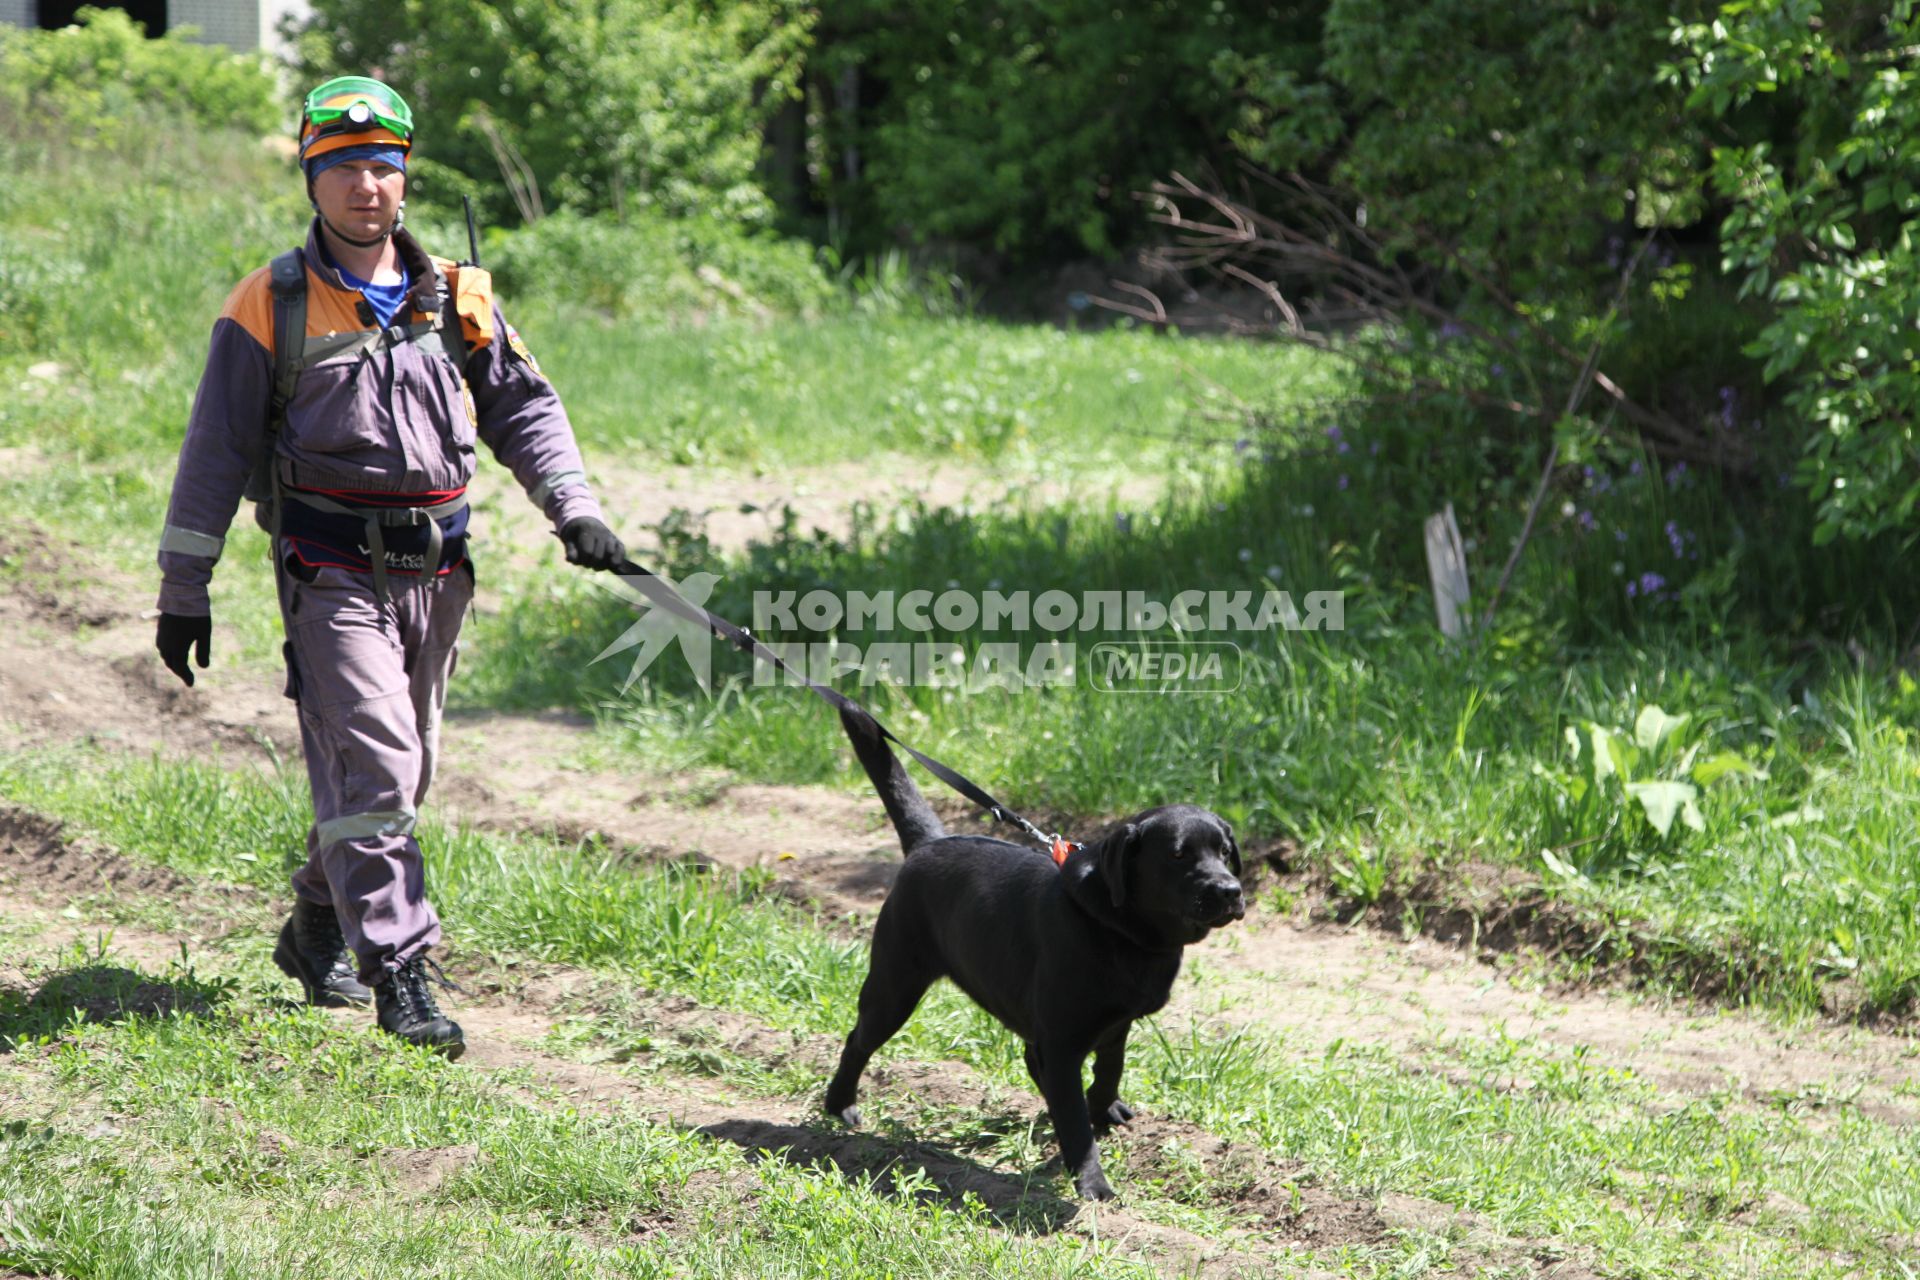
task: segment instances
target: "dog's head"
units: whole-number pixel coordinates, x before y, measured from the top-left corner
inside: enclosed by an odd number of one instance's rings
[[[1240,882],[1241,856],[1231,826],[1216,814],[1197,806],[1173,805],[1147,811],[1121,825],[1087,850],[1095,875],[1105,889],[1116,912],[1130,919],[1153,922],[1161,933],[1184,944],[1198,941],[1213,929],[1245,916],[1245,900]]]

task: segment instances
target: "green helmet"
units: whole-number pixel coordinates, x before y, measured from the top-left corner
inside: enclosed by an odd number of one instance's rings
[[[390,87],[372,78],[348,76],[332,79],[315,88],[304,100],[299,135],[299,157],[301,164],[326,153],[351,146],[376,145],[409,151],[413,129],[412,112],[403,98]]]

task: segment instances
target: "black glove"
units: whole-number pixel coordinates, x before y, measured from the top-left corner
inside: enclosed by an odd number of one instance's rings
[[[591,517],[579,517],[567,522],[558,535],[563,542],[567,561],[592,570],[611,570],[625,559],[625,549],[622,543],[604,523]]]
[[[203,670],[209,666],[211,631],[211,616],[186,616],[162,612],[159,616],[156,635],[156,647],[165,665],[189,687],[194,686],[195,678],[188,664],[189,650],[197,647],[197,665]]]

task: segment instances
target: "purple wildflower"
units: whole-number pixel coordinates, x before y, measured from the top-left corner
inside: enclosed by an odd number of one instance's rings
[[[1720,419],[1722,427],[1727,430],[1734,430],[1738,407],[1738,392],[1730,384],[1719,388],[1720,410]]]
[[[1370,456],[1377,456],[1381,449],[1381,444],[1377,441],[1369,443],[1368,452]]]
[[[1685,551],[1687,536],[1682,533],[1675,520],[1670,520],[1666,523],[1664,531],[1675,558],[1682,558]]]
[[[1669,488],[1676,487],[1688,472],[1687,463],[1683,460],[1675,462],[1673,466],[1666,472],[1665,483]]]
[[[1494,361],[1489,367],[1489,372],[1493,377],[1498,378],[1503,377],[1506,371],[1503,364]]]
[[[1667,581],[1662,575],[1649,571],[1640,575],[1638,582],[1642,594],[1650,597],[1667,586]]]
[[[1581,510],[1576,517],[1576,522],[1579,528],[1585,533],[1591,533],[1597,531],[1598,523],[1592,512],[1588,510]]]
[[[1628,539],[1628,535],[1624,529],[1617,529],[1615,532],[1615,540],[1619,543],[1625,543]]]
[[[1346,490],[1349,486],[1349,476],[1345,473],[1341,473],[1337,478],[1337,488],[1342,491]]]
[[[1630,465],[1628,472],[1629,476],[1636,477],[1640,476],[1643,470],[1641,462],[1636,458]]]
[[[1246,438],[1242,438],[1235,441],[1234,448],[1236,456],[1243,454],[1252,447],[1252,441]]]
[[[1439,331],[1439,338],[1444,341],[1450,341],[1464,336],[1466,329],[1455,320],[1449,319],[1443,323]]]
[[[1337,442],[1341,440],[1343,435],[1342,430],[1336,423],[1325,428],[1324,433],[1329,440]]]

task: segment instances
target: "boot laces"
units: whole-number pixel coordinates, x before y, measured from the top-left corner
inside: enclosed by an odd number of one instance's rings
[[[430,988],[429,981],[445,989],[464,994],[463,989],[446,978],[439,964],[424,952],[397,966],[391,973],[392,988],[404,1014],[412,1021],[429,1021],[442,1016]]]

